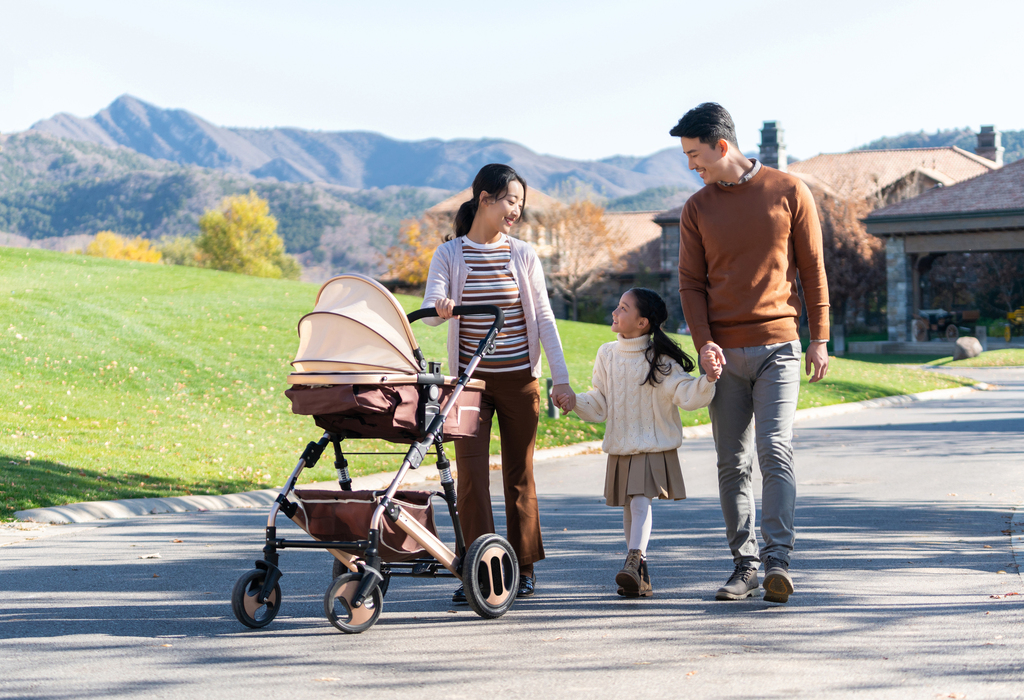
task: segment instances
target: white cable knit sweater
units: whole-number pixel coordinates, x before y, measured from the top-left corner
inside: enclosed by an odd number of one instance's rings
[[[627,339],[619,335],[619,340],[601,346],[596,357],[592,378],[593,390],[576,395],[575,413],[587,422],[606,422],[606,431],[602,447],[606,453],[618,455],[640,454],[678,449],[682,443],[682,425],[677,407],[690,411],[707,406],[714,396],[715,385],[702,375],[698,378],[691,377],[679,364],[664,357],[663,361],[671,364],[671,374],[658,376],[661,381],[657,385],[643,384],[650,367],[644,352],[649,342],[649,336]]]

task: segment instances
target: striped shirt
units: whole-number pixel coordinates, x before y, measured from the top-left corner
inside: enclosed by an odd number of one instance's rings
[[[484,356],[478,367],[479,372],[509,372],[531,368],[527,330],[519,289],[510,269],[511,249],[508,237],[502,234],[498,242],[491,244],[478,244],[463,238],[463,255],[468,272],[461,300],[461,305],[497,305],[504,312],[505,322],[495,341],[495,352]],[[460,370],[465,368],[489,329],[493,320],[490,316],[464,316],[460,318],[459,337],[459,358]]]

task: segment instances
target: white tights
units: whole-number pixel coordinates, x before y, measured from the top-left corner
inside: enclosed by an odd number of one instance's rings
[[[623,514],[623,526],[628,549],[638,549],[645,555],[651,532],[652,524],[651,510],[652,499],[639,495],[627,496]]]

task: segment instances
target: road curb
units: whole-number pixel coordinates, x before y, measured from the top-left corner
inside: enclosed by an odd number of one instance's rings
[[[208,511],[269,506],[277,497],[279,489],[266,489],[234,494],[132,499],[86,502],[14,512],[14,517],[21,521],[37,523],[64,524],[113,519],[124,519],[164,514]],[[873,399],[858,402],[803,409],[796,412],[796,421],[801,421],[829,417],[874,408],[890,407],[925,401],[952,399],[980,390],[991,390],[996,387],[983,383],[969,386]],[[533,461],[539,462],[601,452],[601,441],[591,441],[566,446],[536,450]],[[352,479],[354,489],[378,489],[387,487],[397,472],[393,471],[373,474]],[[408,487],[438,482],[436,473],[416,471],[410,474],[402,485]],[[684,439],[706,438],[712,435],[711,424],[683,427]],[[494,455],[490,461],[492,468],[500,468],[500,455]],[[337,486],[337,481],[316,484],[322,487]]]

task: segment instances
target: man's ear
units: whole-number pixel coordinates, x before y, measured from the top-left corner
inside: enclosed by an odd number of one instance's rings
[[[732,146],[728,141],[724,139],[720,139],[717,145],[719,152],[722,157],[728,156],[727,155]]]

